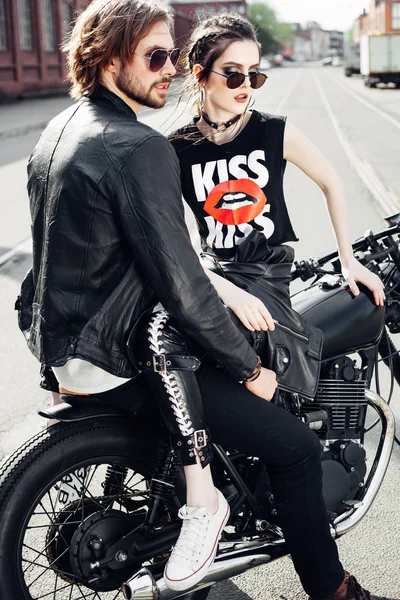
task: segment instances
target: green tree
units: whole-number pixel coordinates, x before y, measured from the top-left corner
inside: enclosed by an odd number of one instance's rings
[[[248,10],[248,18],[255,27],[257,31],[260,42],[262,46],[262,51],[264,54],[276,52],[289,40],[294,37],[290,24],[280,23],[277,18],[275,11],[265,3],[257,3],[249,5]]]

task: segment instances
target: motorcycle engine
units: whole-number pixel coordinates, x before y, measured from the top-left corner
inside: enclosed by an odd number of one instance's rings
[[[323,493],[328,511],[338,515],[345,511],[351,501],[357,499],[357,494],[363,486],[366,470],[366,453],[362,445],[367,406],[365,395],[365,381],[359,379],[359,372],[354,363],[349,357],[343,356],[324,365],[322,370],[317,393],[313,402],[302,403],[297,415],[302,418],[318,411],[325,411],[325,420],[309,424],[319,436],[323,449],[322,459],[323,479]]]

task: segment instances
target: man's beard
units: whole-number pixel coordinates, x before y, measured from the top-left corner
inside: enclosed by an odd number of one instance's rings
[[[165,78],[155,83],[146,91],[140,80],[134,77],[133,75],[129,76],[127,70],[123,67],[117,78],[115,83],[119,90],[132,100],[143,106],[156,109],[161,108],[166,104],[166,97],[152,97],[152,89],[161,83],[169,82],[169,79]]]

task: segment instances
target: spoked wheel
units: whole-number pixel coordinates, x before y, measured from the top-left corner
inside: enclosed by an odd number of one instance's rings
[[[0,598],[18,600],[122,600],[121,586],[141,564],[125,563],[123,555],[118,569],[105,566],[94,568],[95,564],[106,556],[108,550],[117,540],[143,523],[147,515],[148,483],[156,465],[157,439],[148,432],[139,431],[133,424],[119,419],[97,419],[90,422],[55,426],[37,435],[11,457],[0,471]]]

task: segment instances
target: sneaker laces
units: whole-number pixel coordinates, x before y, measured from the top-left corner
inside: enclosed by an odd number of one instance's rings
[[[360,584],[359,584],[354,576],[350,575],[348,579],[347,592],[347,596],[349,600],[371,600],[371,596],[369,591],[362,588]]]
[[[181,531],[178,539],[171,553],[171,559],[180,561],[178,563],[186,564],[193,568],[193,564],[199,561],[195,559],[203,547],[203,543],[205,539],[210,520],[213,515],[205,508],[200,508],[183,506],[179,511],[178,516],[183,520]]]

